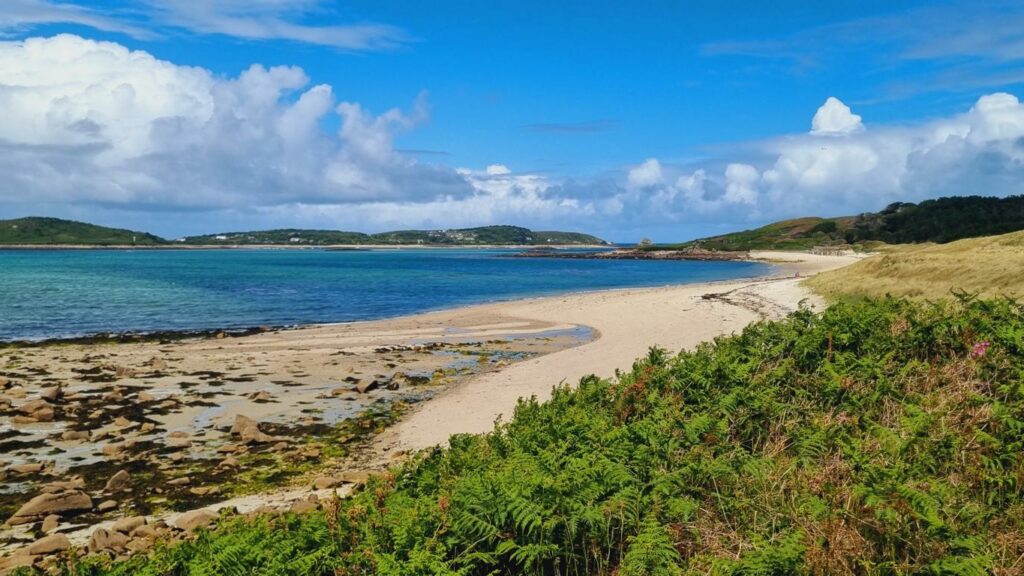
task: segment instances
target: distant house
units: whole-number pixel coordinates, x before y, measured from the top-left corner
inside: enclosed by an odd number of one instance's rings
[[[225,235],[217,235],[216,237],[215,235],[215,240],[221,241],[225,241],[229,238]]]

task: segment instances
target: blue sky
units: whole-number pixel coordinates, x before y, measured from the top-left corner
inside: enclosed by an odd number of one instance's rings
[[[0,31],[7,57],[21,68],[0,66],[0,102],[36,89],[48,106],[20,103],[18,118],[0,119],[0,143],[19,161],[0,195],[0,217],[40,213],[146,228],[168,236],[249,227],[306,226],[371,230],[409,226],[445,227],[500,223],[587,230],[617,240],[678,240],[806,214],[834,215],[880,208],[890,201],[920,199],[951,193],[1020,194],[1020,105],[1012,100],[1024,82],[1024,3],[969,2],[745,2],[335,2],[266,0],[193,3],[184,0],[92,1],[6,0],[0,11]],[[269,147],[265,130],[293,121],[287,111],[317,84],[329,86],[308,133]],[[854,121],[811,134],[812,118],[831,96],[839,103],[827,111]],[[239,81],[256,64],[292,70],[248,83]],[[185,149],[162,129],[174,120],[196,139]],[[123,116],[108,110],[117,87],[133,87]],[[64,83],[43,68],[66,66],[74,80]],[[146,66],[172,70],[157,86]],[[60,161],[40,146],[62,145]],[[236,137],[243,155],[223,148]],[[52,42],[59,34],[72,34],[76,42]]]

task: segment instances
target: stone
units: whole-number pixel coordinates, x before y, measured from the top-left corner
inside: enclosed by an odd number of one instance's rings
[[[125,548],[134,553],[143,552],[149,550],[154,544],[152,540],[145,538],[137,538],[129,541]]]
[[[140,538],[155,539],[159,537],[160,533],[156,526],[146,524],[134,528],[129,534],[134,538]]]
[[[9,386],[11,382],[9,378],[0,376],[0,388],[5,388]]]
[[[31,424],[37,422],[36,418],[30,415],[16,415],[11,418],[11,422],[17,424]]]
[[[119,492],[130,488],[130,475],[127,471],[122,469],[109,478],[104,488],[104,492]]]
[[[131,378],[136,375],[136,371],[131,368],[123,366],[116,366],[115,369],[115,375],[117,379],[124,378]]]
[[[317,510],[319,507],[319,503],[315,496],[311,496],[307,499],[294,501],[289,509],[292,513],[301,514],[308,513]]]
[[[184,513],[175,520],[174,526],[186,532],[191,532],[199,528],[204,528],[209,526],[218,519],[218,514],[208,509],[200,509]]]
[[[360,394],[364,394],[376,389],[380,386],[380,382],[376,379],[369,381],[363,381],[356,384],[355,388]]]
[[[23,505],[7,522],[12,525],[16,525],[29,523],[40,517],[65,512],[91,510],[93,506],[92,501],[86,493],[77,490],[56,494],[43,493],[33,498]]]
[[[237,414],[232,427],[230,430],[230,434],[235,435],[239,435],[246,428],[257,425],[256,421],[242,414]]]
[[[17,409],[24,414],[31,414],[41,409],[52,407],[46,400],[41,399],[37,399],[24,404]]]
[[[220,491],[218,487],[214,486],[205,486],[203,487],[194,487],[189,489],[189,492],[197,496],[205,496],[210,495],[219,494]]]
[[[102,452],[105,457],[112,458],[119,458],[123,455],[125,448],[125,443],[107,443],[102,448]]]
[[[119,551],[124,549],[128,542],[128,537],[118,532],[112,532],[103,528],[98,528],[91,533],[88,545],[88,549],[90,553],[97,553],[103,551]]]
[[[44,464],[40,463],[27,463],[11,466],[10,470],[19,474],[31,474],[41,472],[44,468]]]
[[[56,386],[43,389],[40,394],[40,398],[47,401],[51,402],[55,402],[59,400],[63,395],[63,389],[59,386]]]
[[[61,434],[61,439],[65,441],[84,441],[89,439],[89,433],[85,431],[67,430]]]
[[[143,516],[133,516],[120,519],[113,524],[110,528],[114,531],[126,534],[133,534],[136,529],[146,524],[146,518]]]
[[[182,486],[186,485],[190,483],[190,479],[187,475],[183,477],[177,478],[167,481],[166,484],[172,486]]]
[[[165,443],[168,447],[175,448],[185,448],[190,447],[192,443],[191,439],[187,437],[175,436],[172,434],[167,437]]]
[[[136,397],[137,402],[151,402],[157,400],[152,394],[145,392],[140,392]]]
[[[0,574],[8,574],[15,569],[20,568],[32,568],[36,561],[37,557],[29,553],[27,548],[23,548],[10,556],[4,558],[0,558]]]
[[[162,371],[167,369],[168,365],[166,361],[159,357],[153,357],[149,362],[149,367],[156,371]]]
[[[30,416],[38,422],[49,422],[54,420],[55,414],[53,408],[49,407],[45,407],[33,412]]]
[[[41,488],[41,492],[55,494],[78,489],[83,488],[85,484],[84,479],[80,477],[77,477],[69,481],[55,481],[47,484]]]
[[[152,422],[144,422],[140,428],[140,432],[144,434],[154,431],[156,428],[156,424]]]
[[[28,553],[34,555],[42,555],[51,554],[69,549],[71,544],[67,537],[63,534],[52,534],[39,539],[28,547]]]
[[[345,388],[335,388],[330,391],[330,396],[343,396],[349,393],[351,389]]]
[[[271,401],[273,397],[268,391],[261,391],[254,394],[250,395],[250,399],[251,399],[257,402],[267,402]]]
[[[106,512],[115,509],[118,505],[117,501],[113,500],[106,500],[97,505],[96,510],[99,512]]]
[[[240,466],[240,462],[236,457],[229,456],[219,463],[217,467],[226,468],[231,468]]]
[[[114,426],[120,427],[122,428],[130,426],[134,423],[123,416],[118,416],[113,422]]]
[[[318,476],[313,482],[313,488],[317,490],[329,489],[337,486],[343,483],[341,479],[329,476]]]
[[[43,521],[41,526],[41,530],[45,533],[49,533],[56,529],[59,525],[59,516],[52,514],[45,517]]]

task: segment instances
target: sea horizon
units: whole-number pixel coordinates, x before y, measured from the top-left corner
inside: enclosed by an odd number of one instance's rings
[[[370,321],[487,303],[571,293],[721,281],[767,275],[774,268],[758,262],[639,261],[575,259],[507,258],[518,250],[510,248],[405,247],[382,250],[268,250],[260,248],[232,248],[174,251],[109,249],[83,250],[0,250],[0,264],[6,272],[0,279],[0,291],[13,296],[0,303],[0,342],[31,342],[88,338],[124,334],[197,334],[260,328],[279,328]]]

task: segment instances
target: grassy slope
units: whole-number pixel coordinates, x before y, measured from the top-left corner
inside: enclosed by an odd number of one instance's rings
[[[839,302],[818,316],[804,310],[784,321],[758,324],[675,357],[655,349],[614,382],[589,377],[576,389],[558,388],[550,402],[523,401],[511,421],[485,436],[454,436],[450,449],[438,450],[353,496],[310,515],[226,521],[219,531],[112,567],[96,559],[73,569],[77,574],[540,574],[629,576],[695,574],[1019,574],[1024,537],[1024,306],[1007,301],[960,301],[929,304],[887,299]]]
[[[11,220],[0,220],[0,245],[45,245],[64,244],[87,245],[152,245],[165,244],[165,240],[151,234],[121,229],[110,228],[84,223],[53,218],[30,217]]]
[[[821,274],[807,281],[809,287],[832,298],[844,295],[879,296],[886,295],[931,298],[949,296],[952,290],[957,289],[988,296],[1005,294],[1009,295],[1024,296],[1024,231],[997,236],[961,240],[945,244],[900,245],[886,247],[884,253],[866,259],[847,267]]]
[[[415,244],[419,243],[449,245],[498,244],[520,245],[539,244],[602,244],[603,240],[590,235],[566,232],[534,232],[525,228],[513,226],[488,226],[450,231],[472,236],[459,240],[436,231],[420,230],[404,230],[370,234],[338,231],[289,229],[216,234],[188,237],[186,244],[290,244],[321,245],[370,244]],[[291,242],[291,238],[300,238],[303,242]],[[215,236],[226,236],[226,240],[218,240]]]
[[[769,249],[782,250],[806,250],[815,246],[842,243],[843,233],[852,226],[854,218],[848,217],[827,219],[812,217],[806,217],[773,223],[756,229],[748,230],[687,242],[683,246],[699,245],[703,248],[728,251],[737,250]]]

